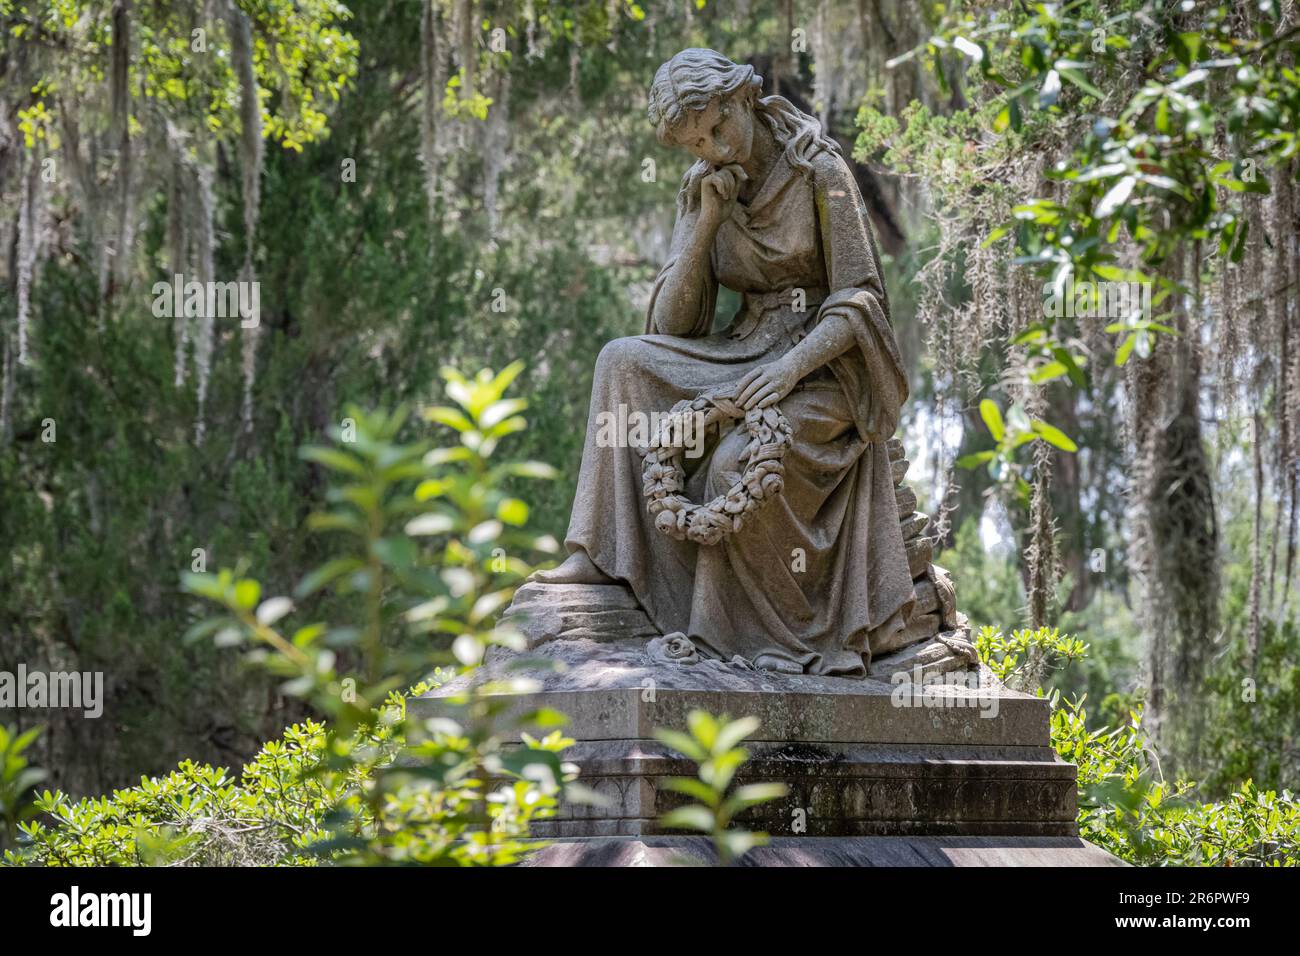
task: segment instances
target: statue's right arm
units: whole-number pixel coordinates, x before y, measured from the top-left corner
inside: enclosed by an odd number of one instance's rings
[[[688,212],[683,212],[677,224],[673,255],[655,300],[652,317],[654,326],[663,334],[686,335],[692,332],[709,297],[711,251],[720,222],[706,219],[698,207]]]

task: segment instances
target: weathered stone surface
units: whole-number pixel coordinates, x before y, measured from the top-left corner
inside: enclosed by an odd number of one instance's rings
[[[1024,867],[1125,866],[1122,861],[1078,837],[988,836],[978,837],[879,836],[873,837],[774,837],[768,845],[750,851],[737,864],[748,867]],[[559,840],[530,857],[524,866],[632,867],[713,864],[717,861],[711,842],[704,836],[647,836],[639,838],[600,838]]]
[[[603,643],[563,640],[547,643],[531,654],[565,666],[536,671],[537,690],[516,700],[517,713],[548,706],[569,715],[566,732],[579,741],[564,756],[580,767],[583,784],[605,798],[605,805],[566,804],[555,818],[539,825],[538,836],[638,836],[662,831],[658,819],[684,799],[664,785],[669,777],[694,774],[694,765],[654,739],[656,727],[682,728],[691,709],[759,717],[761,726],[748,746],[752,756],[739,777],[743,781],[780,781],[790,790],[786,799],[751,810],[743,822],[776,835],[791,834],[798,807],[802,834],[813,837],[929,834],[1074,835],[1075,772],[1047,746],[1047,701],[1005,689],[983,671],[979,686],[947,685],[893,687],[880,681],[768,673],[713,661],[687,665],[656,661],[638,641]],[[519,655],[497,650],[486,665],[490,676],[516,675]],[[413,704],[416,712],[438,713],[439,701],[464,689],[454,681]]]
[[[925,575],[933,557],[933,539],[928,537],[918,537],[905,542],[905,548],[909,567],[909,571],[914,579]]]
[[[893,483],[896,487],[902,482],[905,477],[910,464],[908,459],[904,458],[891,462],[891,474]]]
[[[955,587],[948,573],[944,568],[931,564],[927,572],[930,583],[934,586],[939,602],[941,620],[946,628],[956,628],[961,624],[961,617],[957,609]]]
[[[646,616],[639,608],[634,610],[612,610],[582,611],[566,610],[561,613],[566,626],[566,632],[571,629],[581,629],[621,636],[627,634],[645,634]]]
[[[574,611],[629,610],[641,611],[640,606],[628,588],[619,584],[583,584],[545,585],[529,581],[516,590],[511,607],[521,611],[528,611],[535,607],[555,605],[555,595],[562,595],[565,608]]]
[[[919,667],[921,674],[942,674],[967,670],[971,665],[972,651],[965,646],[969,644],[969,635],[963,619],[961,629],[938,633],[934,639],[918,642],[894,652],[874,658],[869,672],[872,678],[893,683],[898,679],[912,679]]]
[[[939,612],[939,596],[934,583],[928,579],[921,579],[914,582],[914,589],[916,596],[916,602],[913,612],[913,616]]]
[[[906,628],[872,646],[873,659],[911,645],[934,637],[940,630],[940,617],[934,613],[918,613],[914,612],[908,623]]]
[[[628,589],[620,584],[595,585],[589,584],[548,584],[529,582],[520,587],[504,616],[524,637],[529,650],[559,638],[602,640],[640,638],[647,641],[660,635]]]
[[[751,757],[737,777],[740,782],[784,782],[788,796],[749,810],[740,818],[745,825],[779,835],[835,836],[961,833],[971,835],[991,833],[1075,836],[1075,768],[1060,761],[1049,748],[942,745],[901,746],[852,744],[800,744],[748,743]],[[582,782],[605,800],[602,805],[583,803],[563,807],[555,817],[538,825],[537,836],[635,835],[666,832],[659,821],[666,812],[690,800],[664,785],[671,776],[694,776],[695,765],[656,741],[596,741],[573,746],[564,756],[582,767]]]
[[[607,643],[568,639],[546,643],[526,656],[563,665],[563,670],[520,671],[512,665],[520,655],[494,648],[485,666],[489,677],[528,676],[536,681],[537,691],[517,698],[516,710],[521,713],[545,705],[569,716],[566,732],[577,740],[652,739],[655,727],[683,727],[690,709],[759,717],[762,725],[755,739],[775,743],[982,744],[1002,746],[1039,746],[1047,742],[1048,710],[1045,700],[1006,689],[985,670],[978,689],[954,686],[935,689],[945,703],[936,707],[900,707],[891,697],[895,689],[880,680],[780,674],[705,659],[693,666],[653,661],[644,642],[629,639]],[[453,681],[426,695],[416,707],[436,707],[437,700],[463,691],[464,681]],[[996,719],[979,716],[996,710]]]
[[[930,642],[943,631],[966,640],[970,639],[964,617],[956,611],[955,592],[945,570],[929,563],[914,583],[915,603],[906,628],[885,639],[872,642],[873,657],[872,672],[878,672],[878,666],[891,666],[893,660],[882,662],[882,656],[893,654],[911,646]],[[943,645],[937,645],[919,661],[929,671],[946,658],[947,654],[935,654]],[[948,670],[956,668],[954,663],[941,669]],[[909,660],[909,668],[918,661]]]
[[[930,525],[930,517],[923,513],[916,511],[902,517],[901,522],[902,534],[905,541],[923,535]]]
[[[916,509],[918,502],[917,494],[913,489],[903,484],[896,489],[896,500],[900,516],[900,520],[904,516],[909,514]]]
[[[901,439],[895,438],[889,438],[886,443],[886,448],[888,456],[891,461],[902,459],[906,457],[905,448]]]
[[[555,817],[539,824],[534,834],[548,838],[620,837],[629,842],[663,832],[659,819],[686,799],[665,785],[670,777],[694,775],[695,765],[653,738],[656,727],[684,728],[690,710],[759,717],[760,727],[746,745],[752,755],[738,777],[739,782],[782,781],[790,791],[784,799],[753,809],[740,819],[744,825],[797,839],[788,850],[796,855],[836,844],[799,842],[831,837],[984,835],[1046,837],[1075,836],[1075,771],[1048,746],[1048,702],[1003,688],[986,669],[970,672],[957,683],[890,684],[881,681],[767,672],[705,659],[683,664],[658,656],[639,639],[603,642],[562,639],[543,644],[526,656],[545,659],[545,666],[520,671],[520,654],[494,648],[485,666],[488,677],[530,676],[536,688],[511,702],[515,714],[548,706],[569,716],[565,732],[577,740],[564,757],[580,767],[582,783],[604,799],[603,804],[565,803]],[[941,654],[957,658],[946,637],[881,659],[901,666]],[[416,715],[440,713],[442,701],[464,690],[463,680],[445,685],[411,704]],[[579,863],[578,849],[551,856],[554,863]],[[612,859],[627,861],[617,848]]]

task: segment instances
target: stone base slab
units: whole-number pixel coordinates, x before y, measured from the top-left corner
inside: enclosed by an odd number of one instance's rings
[[[1119,859],[1077,837],[910,837],[776,837],[768,846],[752,849],[737,864],[748,867],[1080,867],[1125,866]],[[715,864],[717,859],[709,839],[691,836],[663,836],[638,838],[596,838],[558,841],[530,856],[522,865],[542,867],[623,867]]]
[[[785,797],[748,810],[738,820],[742,826],[777,836],[829,836],[988,835],[1077,836],[1075,768],[1044,747],[1004,747],[900,746],[857,744],[758,743],[747,746],[751,757],[738,776],[738,783],[781,782],[789,789]],[[604,799],[601,804],[562,804],[556,817],[534,824],[534,834],[543,837],[640,836],[666,833],[658,819],[688,799],[664,785],[670,777],[695,776],[695,765],[654,740],[581,742],[565,752],[565,759],[581,767],[581,783]]]
[[[580,741],[653,740],[655,728],[684,729],[688,712],[700,708],[716,715],[757,716],[762,723],[753,741],[788,743],[854,743],[920,745],[1046,746],[1049,732],[1049,707],[1046,700],[1006,689],[986,670],[938,676],[933,684],[893,684],[877,678],[855,679],[761,671],[709,659],[690,665],[653,660],[642,641],[558,640],[519,655],[494,647],[485,666],[488,680],[527,677],[535,682],[535,691],[519,697],[511,709],[521,714],[547,706],[567,715],[566,735]],[[466,686],[462,678],[430,692],[417,707],[435,707],[439,698],[453,697]],[[519,669],[527,659],[539,665],[534,671]]]
[[[760,727],[745,744],[750,754],[737,783],[782,782],[789,790],[787,797],[746,811],[738,823],[782,838],[920,836],[1076,837],[1076,771],[1049,747],[1049,702],[1006,689],[987,672],[972,672],[978,683],[890,684],[878,680],[780,674],[704,659],[690,665],[656,659],[641,641],[554,640],[521,655],[494,649],[479,679],[529,678],[533,687],[512,699],[507,709],[521,715],[545,707],[567,715],[566,735],[577,741],[563,756],[580,769],[580,782],[603,798],[600,805],[564,803],[555,818],[537,823],[534,833],[544,838],[639,837],[664,834],[658,819],[686,799],[664,785],[670,777],[695,777],[696,766],[653,738],[656,728],[685,729],[690,710],[701,709],[719,715],[759,717]],[[463,678],[443,686],[411,704],[415,714],[438,714],[465,689]]]

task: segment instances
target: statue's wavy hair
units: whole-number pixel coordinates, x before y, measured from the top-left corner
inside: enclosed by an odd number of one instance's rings
[[[779,95],[760,97],[762,80],[751,66],[737,64],[712,49],[690,48],[680,52],[659,67],[650,88],[648,114],[658,140],[666,145],[671,143],[673,133],[689,113],[707,108],[712,100],[739,92],[749,94],[756,115],[766,122],[778,142],[784,146],[784,155],[791,166],[807,178],[812,176],[812,158],[822,151],[840,153],[839,145],[826,136],[819,121]],[[711,170],[707,163],[699,160],[688,172],[684,180],[688,196],[696,192],[693,188]]]

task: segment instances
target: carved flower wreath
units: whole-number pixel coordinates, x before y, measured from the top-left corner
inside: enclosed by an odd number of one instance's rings
[[[782,492],[784,483],[784,457],[792,441],[792,427],[776,405],[746,411],[729,396],[704,396],[677,403],[660,422],[660,427],[643,450],[643,491],[658,530],[678,540],[686,539],[704,545],[716,545],[724,536],[740,531],[749,515]],[[733,419],[740,419],[750,439],[741,457],[748,462],[743,474],[731,473],[732,482],[728,492],[704,504],[695,504],[684,496],[685,474],[682,464],[686,438],[692,426],[704,428]]]

